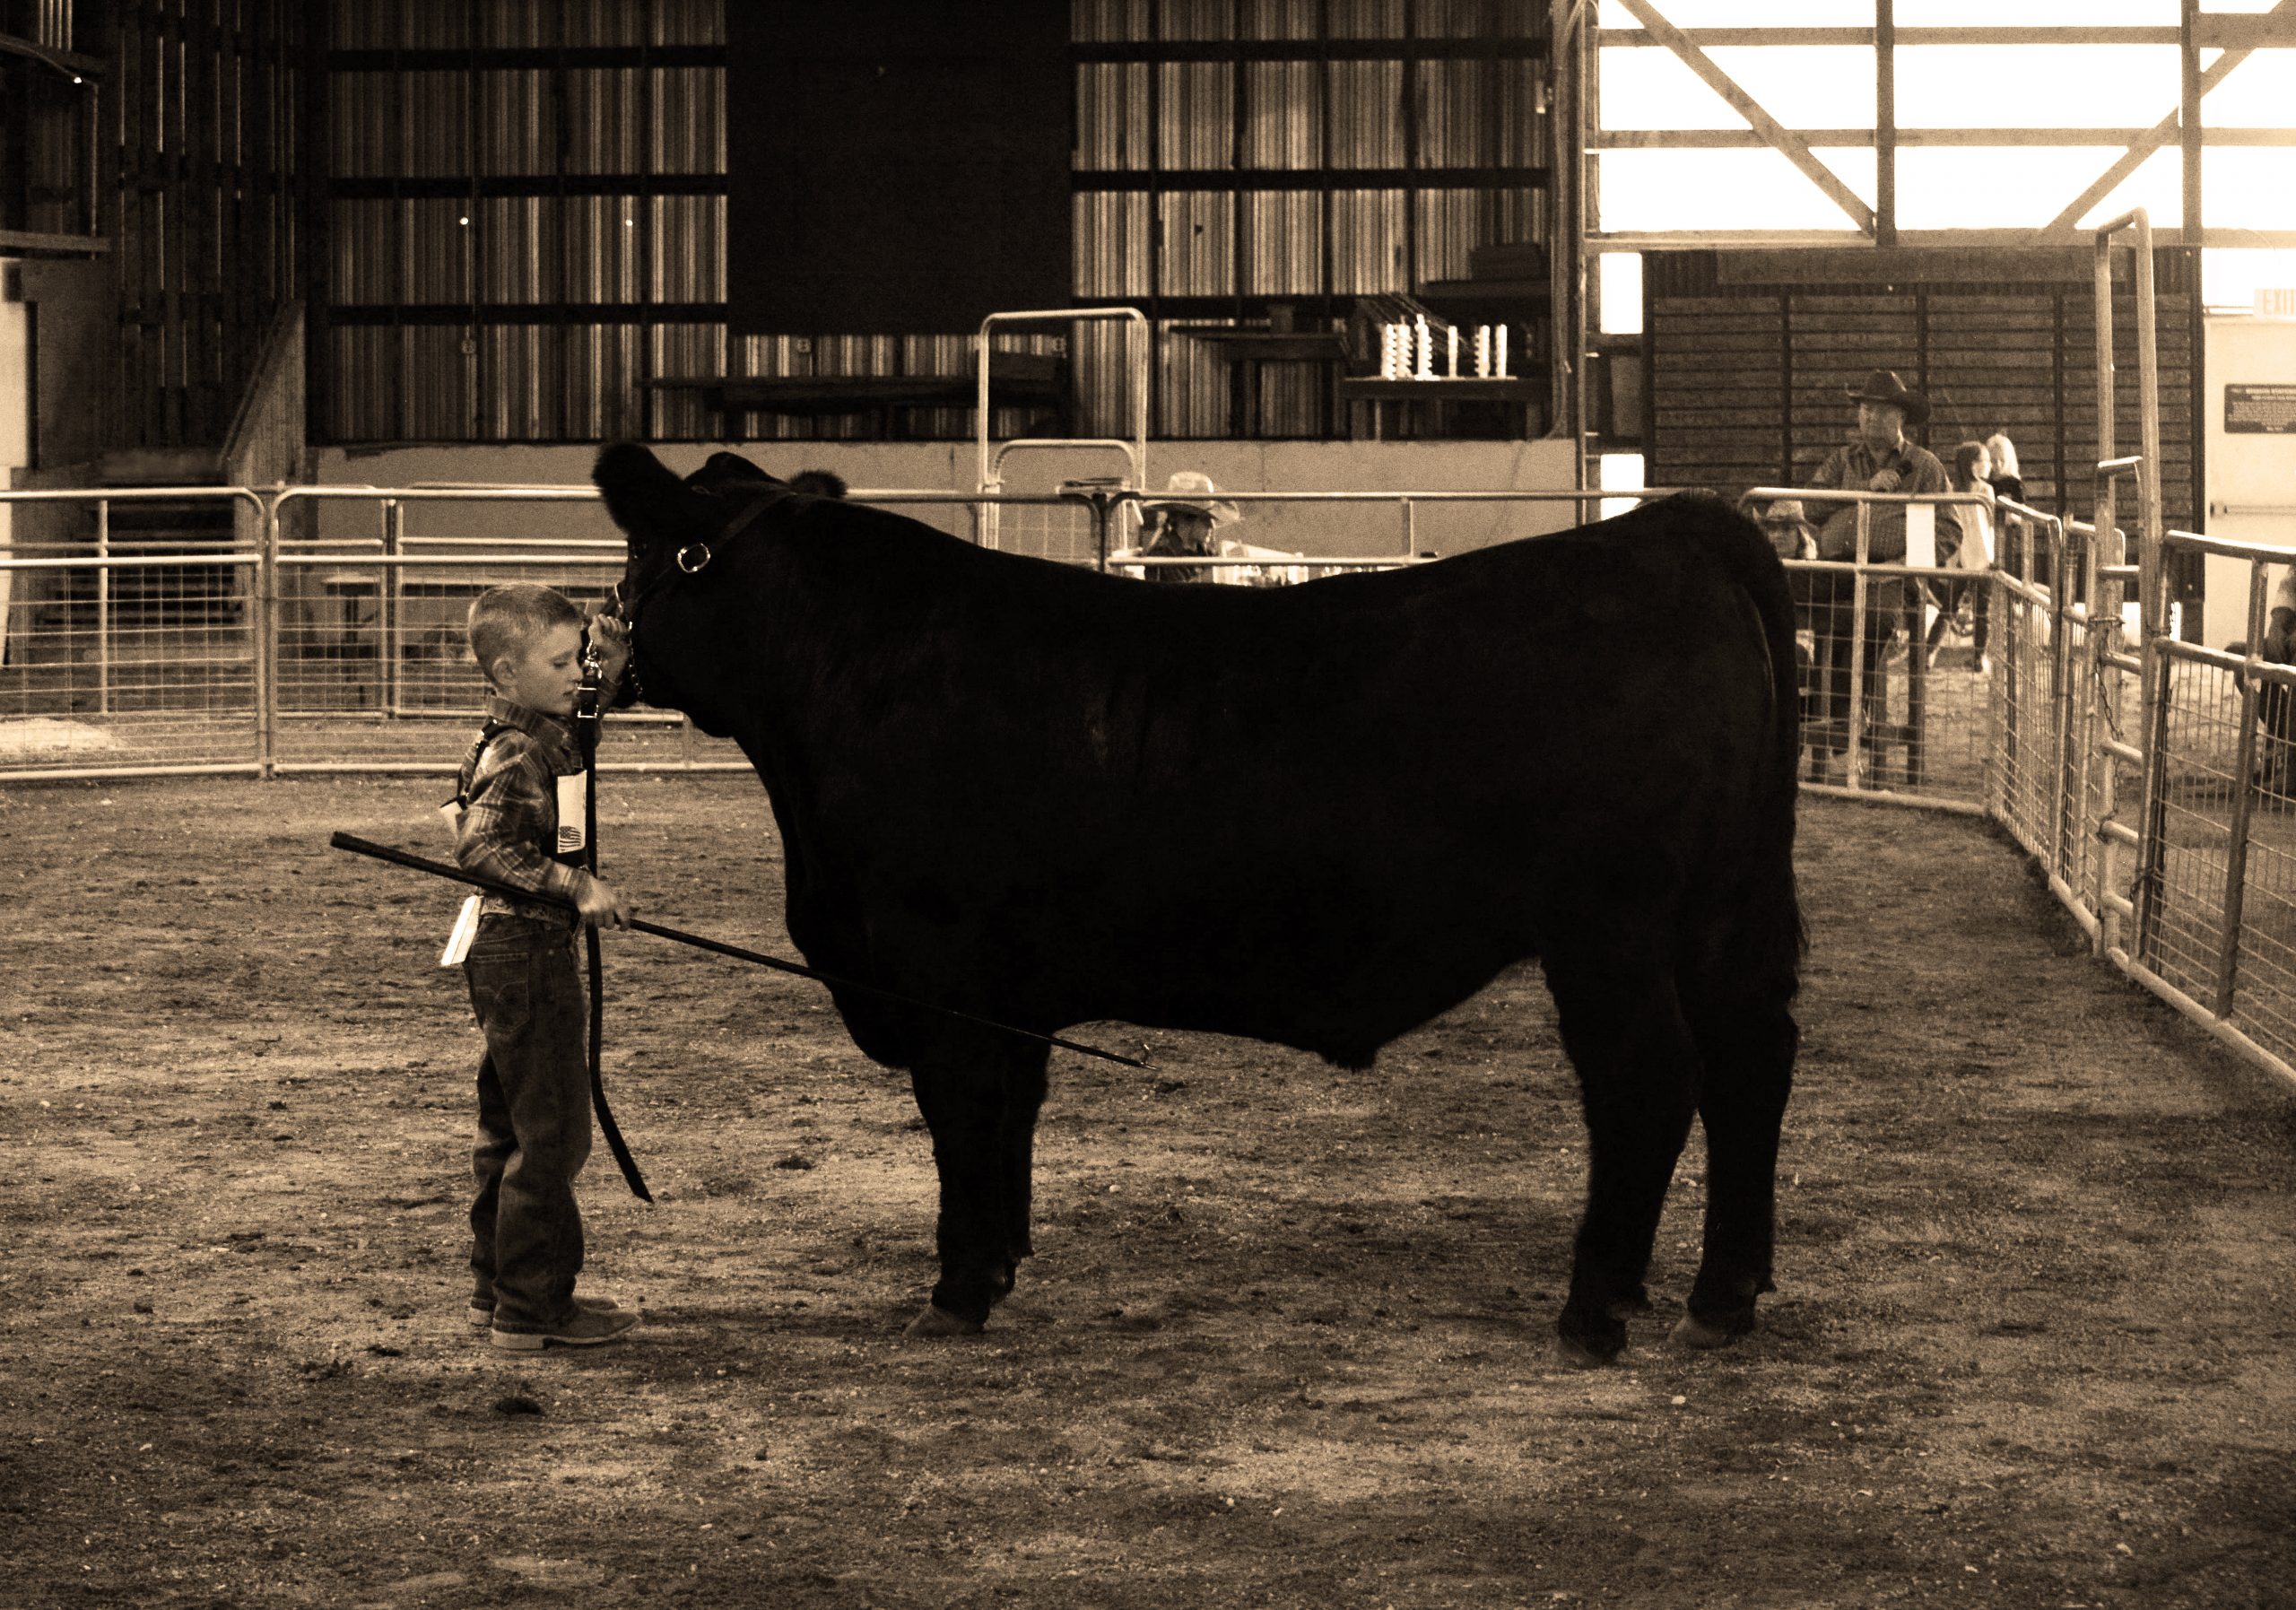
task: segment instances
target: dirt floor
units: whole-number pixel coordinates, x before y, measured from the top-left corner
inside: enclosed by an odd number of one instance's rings
[[[813,986],[626,936],[609,938],[608,1079],[660,1204],[632,1201],[601,1148],[586,1177],[592,1285],[645,1310],[634,1345],[525,1362],[491,1352],[465,1321],[462,1226],[475,1039],[457,975],[434,967],[454,892],[323,848],[331,828],[439,852],[433,779],[23,786],[0,791],[9,933],[0,1085],[0,1606],[471,1606],[518,1603],[807,1606],[1711,1606],[2259,1607],[2296,1603],[2296,1100],[2092,960],[2009,847],[1970,821],[1812,800],[1801,854],[1813,943],[1781,1180],[1780,1286],[1756,1336],[1719,1354],[1684,1354],[1663,1340],[1693,1262],[1701,1163],[1694,1139],[1661,1233],[1655,1297],[1621,1367],[1586,1374],[1558,1367],[1551,1340],[1585,1166],[1574,1095],[1535,970],[1515,973],[1354,1076],[1259,1045],[1098,1024],[1083,1036],[1153,1057],[1146,1075],[1058,1053],[1040,1153],[1039,1256],[984,1338],[906,1345],[897,1333],[929,1283],[931,1165],[904,1083],[855,1055]],[[647,915],[739,942],[779,948],[778,853],[762,794],[746,779],[610,779],[602,839]]]

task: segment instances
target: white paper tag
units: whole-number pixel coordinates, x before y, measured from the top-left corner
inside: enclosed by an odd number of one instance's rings
[[[465,958],[474,937],[480,919],[481,897],[474,894],[465,899],[438,963],[442,967],[458,966]]]
[[[1911,566],[1932,567],[1936,564],[1936,546],[1935,506],[1931,504],[1910,504],[1905,507],[1907,541],[1905,563]]]
[[[438,811],[446,823],[450,834],[458,840],[463,817],[466,809],[459,801],[449,801],[439,805]]]
[[[557,780],[557,852],[562,855],[580,851],[586,848],[587,790],[587,772],[558,776]]]

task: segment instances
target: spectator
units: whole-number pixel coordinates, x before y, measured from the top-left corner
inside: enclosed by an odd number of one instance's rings
[[[1219,556],[1221,544],[1214,532],[1241,518],[1234,503],[1214,498],[1216,488],[1209,477],[1200,472],[1180,471],[1170,475],[1164,496],[1142,501],[1139,508],[1143,524],[1138,551],[1144,555],[1168,558],[1207,558]],[[1210,566],[1144,566],[1146,579],[1170,582],[1203,582],[1215,579]]]
[[[2017,453],[2013,442],[2005,433],[1996,432],[1983,442],[1992,465],[1989,482],[1997,497],[2022,502],[2026,501],[2026,492],[2022,480]]]
[[[1992,462],[1990,483],[1997,500],[2009,500],[2022,504],[2029,501],[2013,442],[2004,433],[1996,432],[1987,439],[1985,445]],[[1996,512],[1996,558],[2005,573],[2018,577],[2023,574],[2023,529],[2026,523],[2022,518],[2006,510]],[[2045,573],[2034,579],[2046,583],[2048,557],[2044,548],[2036,548],[2035,569]]]
[[[1875,370],[1862,386],[1847,394],[1857,405],[1857,426],[1852,439],[1829,455],[1809,483],[1813,488],[1909,494],[1942,493],[1949,489],[1947,473],[1935,455],[1905,437],[1905,427],[1926,424],[1929,407],[1923,395],[1907,388],[1894,370]],[[1881,562],[1900,562],[1907,551],[1903,505],[1876,506],[1872,514],[1868,559]],[[1824,521],[1820,536],[1821,557],[1830,560],[1854,559],[1857,505],[1846,503],[1837,506]]]
[[[2296,701],[2288,687],[2267,681],[2260,690],[2257,712],[2261,729],[2257,770],[2257,781],[2266,792],[2285,797],[2296,795]],[[2276,664],[2296,664],[2296,567],[2283,572],[2273,595],[2266,633],[2258,652],[2264,660]],[[2235,650],[2245,648],[2245,644],[2233,644]]]
[[[1813,572],[1807,588],[1806,617],[1813,638],[1815,684],[1808,701],[1807,736],[1818,779],[1836,782],[1852,735],[1850,696],[1854,652],[1860,654],[1868,717],[1886,708],[1883,662],[1908,599],[1903,578],[1883,576],[1871,579],[1862,621],[1856,611],[1853,577],[1842,572]],[[1905,426],[1926,422],[1928,403],[1892,371],[1878,369],[1848,396],[1857,404],[1857,431],[1849,441],[1829,455],[1809,483],[1814,488],[1910,494],[1938,493],[1950,490],[1944,468],[1934,455],[1905,438]],[[1867,559],[1880,562],[1901,562],[1906,552],[1904,505],[1887,503],[1872,510]],[[1839,504],[1817,533],[1818,557],[1835,561],[1855,559],[1857,508]]]
[[[1987,636],[1989,583],[1985,579],[1993,558],[1991,461],[1986,443],[1969,439],[1956,447],[1952,478],[1953,491],[1978,492],[1988,500],[1985,505],[1951,505],[1941,509],[1951,524],[1941,518],[1939,563],[1964,574],[1939,579],[1935,585],[1938,615],[1927,632],[1926,649],[1934,666],[1940,640],[1967,604],[1972,615],[1970,632],[1977,667],[1980,674],[1989,671]],[[1954,534],[1950,553],[1944,540],[1949,530]]]
[[[1807,519],[1804,505],[1800,500],[1781,499],[1771,501],[1765,508],[1756,509],[1752,499],[1742,499],[1739,510],[1760,525],[1782,560],[1810,560],[1817,557],[1817,528]]]

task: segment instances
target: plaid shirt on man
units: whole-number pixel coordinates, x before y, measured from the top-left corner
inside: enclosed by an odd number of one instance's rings
[[[499,731],[476,756],[475,766],[466,761],[457,784],[464,807],[457,831],[456,859],[465,870],[526,889],[574,901],[591,880],[588,872],[555,858],[559,824],[557,778],[579,775],[584,769],[578,747],[566,721],[494,695],[487,706],[488,723]],[[570,914],[562,909],[487,892],[480,910],[571,924]],[[602,690],[602,709],[617,690],[610,685]]]

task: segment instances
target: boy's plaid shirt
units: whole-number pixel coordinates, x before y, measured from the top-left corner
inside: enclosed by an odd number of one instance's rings
[[[566,722],[495,695],[487,707],[488,721],[501,729],[485,746],[474,770],[466,764],[457,789],[465,805],[457,831],[455,858],[465,870],[572,901],[591,877],[588,872],[554,858],[558,825],[557,778],[579,774],[583,769],[578,747]],[[509,914],[570,925],[573,919],[564,909],[512,899],[489,891],[483,896],[481,912]]]

